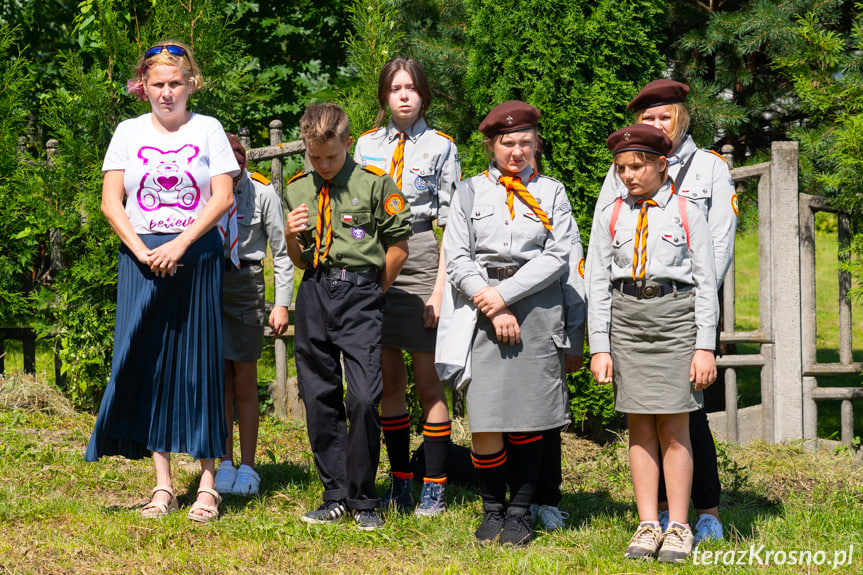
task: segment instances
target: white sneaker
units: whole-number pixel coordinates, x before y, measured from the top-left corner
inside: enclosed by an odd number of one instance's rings
[[[663,533],[667,530],[669,521],[669,510],[663,510],[658,512],[658,519],[660,526],[661,530]]]
[[[542,523],[546,530],[552,531],[563,528],[566,526],[565,520],[569,518],[569,513],[562,511],[557,507],[548,505],[540,505],[536,511],[536,515]]]
[[[232,491],[236,495],[248,496],[259,494],[260,477],[256,471],[250,466],[243,464],[238,468]]]
[[[694,535],[694,542],[697,544],[704,540],[712,539],[717,541],[722,539],[724,534],[721,522],[715,516],[708,514],[700,514],[695,526]]]
[[[223,460],[217,469],[215,475],[215,490],[221,494],[233,494],[233,488],[237,475],[237,471],[229,460]]]

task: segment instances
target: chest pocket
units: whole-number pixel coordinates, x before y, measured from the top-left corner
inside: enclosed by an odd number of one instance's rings
[[[661,230],[661,240],[658,244],[658,251],[657,255],[663,263],[669,266],[680,266],[688,256],[688,250],[686,233],[681,226],[674,226]]]
[[[612,241],[611,246],[613,260],[615,265],[619,268],[625,268],[632,265],[633,249],[633,236],[631,232],[618,232]]]
[[[525,236],[531,238],[536,239],[541,241],[545,239],[547,235],[547,231],[539,217],[532,211],[528,211],[523,214],[524,220],[518,228],[519,232]]]
[[[238,225],[249,227],[260,225],[262,218],[262,214],[260,210],[252,206],[251,209],[243,210],[238,207],[238,215],[237,219]]]
[[[494,231],[494,206],[490,204],[474,204],[470,217],[472,221],[473,230],[477,237],[489,237]]]
[[[437,172],[433,164],[427,164],[409,168],[409,172],[411,176],[411,183],[414,189],[420,194],[428,192],[435,194],[437,193]]]
[[[703,210],[705,205],[709,204],[712,195],[712,191],[710,188],[699,185],[695,185],[693,188],[679,192],[680,195],[696,202]]]
[[[339,213],[339,220],[344,228],[349,228],[353,230],[360,228],[365,232],[361,237],[365,237],[365,233],[369,233],[373,232],[373,222],[370,211],[351,211]],[[357,237],[358,234],[354,233],[353,236]]]

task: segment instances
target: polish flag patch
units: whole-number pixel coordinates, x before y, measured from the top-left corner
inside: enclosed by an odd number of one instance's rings
[[[353,216],[348,214],[344,214],[346,215],[343,215],[343,222],[350,223],[354,222],[353,221]]]

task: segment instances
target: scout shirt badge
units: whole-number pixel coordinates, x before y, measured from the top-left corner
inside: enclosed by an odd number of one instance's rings
[[[394,193],[387,197],[384,205],[385,211],[388,215],[392,216],[400,212],[404,209],[404,201],[402,197],[398,194]]]

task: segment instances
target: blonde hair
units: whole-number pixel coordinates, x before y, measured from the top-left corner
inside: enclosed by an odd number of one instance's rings
[[[684,103],[680,102],[674,102],[676,103],[666,104],[670,114],[672,126],[672,131],[666,135],[672,140],[675,150],[679,147],[689,130],[690,122],[690,115]],[[640,124],[646,109],[642,109],[637,111],[635,115],[635,123]]]
[[[189,95],[193,94],[203,87],[203,77],[190,48],[184,43],[170,39],[166,39],[155,44],[151,48],[160,46],[175,45],[180,47],[185,51],[185,55],[179,56],[172,54],[166,50],[147,58],[145,51],[139,59],[133,79],[128,81],[127,86],[128,92],[136,96],[141,100],[147,99],[145,85],[151,69],[156,66],[163,65],[178,67],[182,72],[183,77],[189,88]]]
[[[617,181],[620,182],[618,174],[618,160],[620,160],[628,154],[633,154],[635,158],[647,164],[657,166],[661,160],[664,165],[662,169],[657,168],[660,174],[660,180],[663,184],[668,178],[669,163],[666,157],[645,151],[635,150],[630,150],[618,153],[614,157],[614,176]]]
[[[346,142],[350,136],[348,117],[344,110],[338,105],[331,103],[324,104],[309,104],[300,120],[300,135],[305,142],[322,143],[337,138],[342,142]]]

